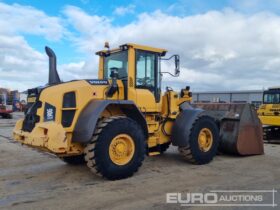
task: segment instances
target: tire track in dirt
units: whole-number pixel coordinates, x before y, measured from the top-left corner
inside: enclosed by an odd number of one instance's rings
[[[0,134],[0,138],[1,137],[8,140],[9,141],[13,141],[13,138],[6,136]]]

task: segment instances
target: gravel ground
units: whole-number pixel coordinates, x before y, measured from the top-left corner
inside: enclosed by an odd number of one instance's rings
[[[217,209],[217,207],[182,207],[178,204],[166,204],[166,193],[183,193],[208,192],[212,190],[270,190],[274,189],[278,191],[275,195],[275,201],[278,205],[275,209],[279,208],[280,202],[280,144],[265,144],[265,155],[247,157],[217,156],[210,164],[201,166],[186,163],[179,155],[175,147],[171,147],[164,155],[146,158],[142,167],[133,177],[118,181],[108,181],[93,175],[86,166],[69,166],[51,154],[39,152],[15,142],[11,137],[12,130],[16,120],[21,117],[22,113],[14,113],[14,119],[8,120],[0,119],[0,209],[7,209],[129,209]],[[256,207],[241,207],[238,209],[256,209]],[[236,209],[236,207],[222,207],[226,209]],[[271,207],[261,207],[260,209],[271,209]]]

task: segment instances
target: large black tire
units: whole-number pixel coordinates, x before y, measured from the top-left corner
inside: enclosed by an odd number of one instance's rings
[[[212,161],[212,160],[217,153],[219,141],[219,131],[218,127],[215,122],[214,119],[208,116],[200,116],[200,117],[196,119],[192,126],[189,138],[189,146],[185,147],[180,147],[178,148],[181,155],[188,161],[195,164],[206,164]],[[207,151],[203,151],[200,147],[198,138],[200,133],[203,129],[208,129],[212,134],[212,144]]]
[[[60,159],[70,165],[78,165],[85,164],[85,162],[84,155],[79,155],[75,156],[61,157],[60,158]]]
[[[274,126],[267,126],[269,127],[264,127],[263,130],[263,140],[269,141],[272,140],[280,140],[280,127]]]
[[[113,116],[99,121],[94,133],[93,137],[90,143],[86,146],[85,151],[85,159],[89,168],[91,169],[91,171],[106,178],[110,180],[116,180],[126,178],[132,176],[138,169],[142,164],[143,159],[144,161],[146,143],[145,142],[145,137],[142,128],[133,120],[124,116]],[[134,146],[134,153],[132,153],[132,157],[128,162],[123,165],[116,164],[111,158],[109,153],[110,145],[114,138],[119,135],[128,135],[132,139]]]

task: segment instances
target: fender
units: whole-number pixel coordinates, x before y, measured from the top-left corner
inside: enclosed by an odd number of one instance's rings
[[[176,119],[172,128],[171,139],[172,145],[182,147],[188,146],[189,144],[189,137],[192,126],[195,121],[204,111],[205,110],[194,108],[189,104],[186,102],[182,104],[181,103],[180,108],[181,112],[179,114]]]
[[[148,131],[147,124],[145,118],[142,113],[137,107],[134,103],[133,101],[127,100],[93,100],[88,103],[88,104],[82,111],[78,119],[73,132],[72,141],[75,142],[84,143],[88,143],[91,139],[96,126],[98,120],[102,113],[106,108],[108,105],[112,104],[119,105],[121,109],[126,115],[134,120],[139,123],[142,128],[147,139],[148,135]]]

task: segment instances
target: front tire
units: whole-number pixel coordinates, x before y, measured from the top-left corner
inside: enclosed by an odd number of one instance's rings
[[[181,155],[188,161],[195,164],[206,164],[212,161],[212,160],[217,153],[219,141],[219,130],[213,118],[212,118],[208,116],[202,116],[198,118],[197,119],[192,126],[189,138],[189,145],[186,147],[180,147],[178,148]]]
[[[104,177],[110,180],[116,180],[126,178],[132,176],[138,169],[142,164],[145,154],[145,137],[141,128],[135,121],[131,119],[124,116],[115,116],[107,118],[100,121],[96,127],[95,132],[91,141],[85,149],[85,159],[89,168],[91,169],[91,171]]]

